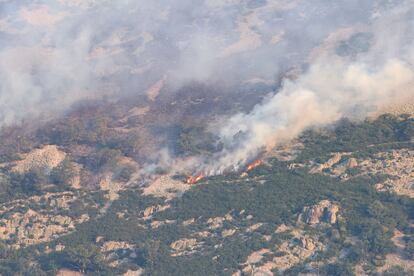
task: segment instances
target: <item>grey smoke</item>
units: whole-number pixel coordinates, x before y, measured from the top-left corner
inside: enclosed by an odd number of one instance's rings
[[[219,154],[219,158],[214,161],[213,169],[219,171],[245,163],[255,156],[262,148],[272,149],[275,145],[280,145],[291,140],[307,129],[329,125],[344,117],[359,119],[365,118],[368,114],[396,101],[412,100],[414,93],[413,87],[414,81],[414,74],[413,67],[399,60],[390,61],[381,68],[373,71],[360,64],[344,64],[340,62],[335,63],[331,60],[321,60],[319,64],[313,64],[308,73],[295,82],[286,81],[280,92],[269,98],[262,104],[256,107],[249,114],[237,114],[226,121],[220,132],[221,136],[230,150],[225,150]],[[245,138],[234,147],[234,137],[239,132],[243,133]]]
[[[414,98],[414,38],[412,28],[414,21],[414,4],[407,4],[393,9],[387,14],[375,19],[368,25],[363,28],[366,32],[353,34],[346,39],[333,43],[333,47],[316,58],[305,72],[294,81],[286,80],[281,89],[264,100],[262,104],[258,105],[248,114],[241,113],[233,116],[222,122],[219,133],[226,146],[223,151],[214,157],[214,161],[207,161],[207,170],[211,173],[231,168],[237,168],[240,164],[244,164],[253,158],[264,148],[270,149],[294,139],[305,130],[312,128],[318,128],[332,124],[340,119],[345,117],[355,120],[360,120],[393,104],[413,102]],[[233,138],[242,132],[244,139],[238,141]]]
[[[300,65],[312,49],[328,35],[337,29],[367,23],[369,17],[386,9],[376,1],[301,1],[218,0],[176,1],[158,0],[148,1],[44,0],[29,1],[23,0],[1,0],[0,8],[0,125],[9,125],[24,119],[46,114],[51,115],[67,110],[76,101],[88,98],[98,98],[104,95],[117,97],[128,94],[141,93],[163,78],[171,90],[193,80],[204,82],[220,80],[235,84],[252,79],[271,82],[282,72],[292,67]]]
[[[340,0],[336,1],[274,0],[179,0],[175,1],[161,0],[146,1],[48,0],[0,0],[0,126],[13,124],[25,119],[45,115],[49,117],[63,112],[79,100],[106,96],[113,97],[143,93],[155,84],[175,89],[192,81],[206,82],[225,81],[229,86],[247,82],[271,82],[286,71],[295,68],[302,71],[295,81],[285,80],[282,88],[272,94],[248,114],[237,114],[220,122],[218,133],[225,145],[224,151],[214,157],[214,163],[199,156],[193,163],[205,162],[206,169],[218,170],[246,162],[262,148],[285,142],[295,137],[305,129],[327,125],[344,116],[362,118],[395,99],[412,98],[414,47],[413,24],[414,10],[412,1]],[[234,139],[234,135],[241,132],[244,139]]]

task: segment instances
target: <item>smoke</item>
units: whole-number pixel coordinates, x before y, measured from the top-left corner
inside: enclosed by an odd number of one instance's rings
[[[173,90],[193,81],[209,83],[225,82],[228,87],[240,87],[240,83],[272,83],[283,73],[293,68],[300,68],[302,72],[292,80],[285,80],[281,88],[271,94],[248,114],[236,114],[214,126],[224,145],[223,151],[214,155],[211,161],[199,156],[189,162],[213,171],[217,171],[242,164],[252,158],[261,150],[290,140],[306,129],[328,125],[343,117],[360,119],[394,101],[412,98],[414,47],[413,43],[414,5],[411,1],[340,0],[336,1],[272,0],[177,0],[130,1],[88,0],[42,0],[30,1],[0,0],[0,127],[16,123],[27,118],[48,117],[65,112],[75,103],[84,99],[115,98],[146,93],[151,100],[155,100],[159,93],[166,93],[166,87]],[[159,157],[166,163],[173,162],[170,157]]]
[[[237,168],[237,165],[243,164],[251,159],[263,148],[270,149],[294,138],[307,129],[329,125],[344,117],[355,119],[365,118],[368,114],[396,101],[411,100],[414,95],[414,72],[412,66],[400,60],[390,60],[382,68],[376,69],[368,68],[363,64],[348,64],[339,61],[325,60],[311,66],[307,73],[294,82],[286,81],[279,92],[265,100],[263,104],[256,106],[249,114],[238,114],[228,119],[221,128],[220,135],[226,145],[226,149],[220,153],[218,158],[210,168],[214,171],[219,171],[230,168]],[[238,133],[242,133],[243,138],[239,142],[234,138]]]
[[[61,48],[24,47],[24,46],[6,49],[0,52],[0,74],[1,78],[0,91],[0,114],[1,124],[9,125],[15,123],[28,117],[35,116],[42,114],[47,116],[65,109],[78,100],[93,95],[88,91],[90,83],[90,73],[88,69],[81,65],[85,56],[88,45],[87,34],[82,34],[75,40],[69,44]]]
[[[35,118],[41,115],[51,116],[65,111],[75,102],[87,98],[118,97],[144,92],[161,80],[165,80],[165,86],[175,90],[193,80],[203,82],[225,81],[229,86],[253,79],[269,82],[285,70],[301,64],[311,50],[329,34],[337,29],[366,23],[373,14],[383,11],[384,7],[371,0],[346,0],[329,3],[321,0],[309,2],[298,0],[293,1],[277,0],[230,0],[226,1],[206,0],[180,0],[172,2],[167,0],[138,1],[54,0],[0,0],[0,126],[12,124],[28,118]]]
[[[413,9],[413,4],[396,8],[386,15],[373,21],[371,25],[364,28],[365,33],[358,33],[349,35],[347,40],[337,41],[331,51],[325,52],[312,62],[307,70],[294,81],[285,80],[281,89],[266,98],[261,105],[257,105],[249,114],[239,113],[221,122],[221,127],[218,134],[221,138],[225,146],[223,151],[215,156],[213,161],[208,160],[206,170],[213,174],[230,168],[235,169],[249,161],[264,149],[269,149],[287,142],[301,134],[304,130],[323,127],[334,123],[342,118],[349,118],[353,120],[360,120],[395,103],[412,102],[414,98],[414,84],[413,33],[410,26],[414,24]]]

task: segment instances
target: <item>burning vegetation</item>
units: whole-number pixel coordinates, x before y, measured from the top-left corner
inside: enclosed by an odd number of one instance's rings
[[[245,170],[241,173],[240,177],[245,178],[243,177],[247,177],[249,172],[262,165],[263,164],[264,164],[263,160],[258,159],[247,165]]]
[[[206,177],[203,174],[199,174],[195,176],[189,176],[187,180],[187,184],[188,184],[192,185],[197,183]]]
[[[241,176],[243,177],[247,176],[247,173],[260,166],[264,164],[263,160],[258,159],[247,165],[246,169],[245,170]],[[201,173],[200,174],[192,175],[188,176],[186,182],[187,184],[191,185],[195,184],[199,182],[205,178],[205,175]]]
[[[263,163],[263,161],[258,159],[259,160],[256,160],[248,165],[246,169],[246,172],[250,172],[251,171],[259,166],[261,166]]]

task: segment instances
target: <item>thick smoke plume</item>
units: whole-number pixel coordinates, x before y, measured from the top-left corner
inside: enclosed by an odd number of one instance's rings
[[[226,1],[204,0],[107,1],[83,0],[39,0],[32,1],[1,0],[0,8],[0,126],[16,123],[24,119],[46,114],[50,116],[66,110],[78,100],[108,96],[118,97],[130,94],[142,93],[160,81],[173,90],[190,81],[211,82],[218,80],[236,84],[250,80],[272,82],[278,74],[294,66],[300,65],[312,49],[331,33],[340,28],[349,28],[359,24],[366,24],[373,15],[377,16],[398,4],[381,3],[377,1],[341,0],[337,1],[233,0]]]
[[[220,121],[218,134],[224,145],[223,151],[213,156],[213,162],[201,156],[188,162],[215,172],[242,164],[252,158],[261,150],[288,141],[307,129],[331,124],[342,117],[360,119],[394,101],[413,98],[414,24],[414,4],[410,1],[340,0],[336,1],[274,0],[180,0],[176,1],[164,0],[145,1],[47,0],[26,1],[0,0],[0,127],[38,116],[59,114],[81,99],[115,98],[146,93],[155,98],[159,92],[166,93],[167,88],[173,90],[193,81],[209,83],[226,82],[228,87],[238,87],[244,83],[272,83],[285,72],[295,67],[301,73],[283,82],[282,87],[270,95],[248,114],[238,114]]]
[[[285,80],[281,89],[264,100],[262,104],[258,105],[248,114],[237,114],[224,121],[220,129],[219,134],[225,145],[224,151],[213,157],[214,161],[207,161],[207,172],[213,174],[228,169],[235,169],[251,160],[263,149],[269,150],[276,146],[290,141],[307,129],[323,127],[334,123],[342,118],[349,118],[355,120],[362,120],[374,112],[380,112],[389,105],[413,101],[414,97],[414,61],[413,57],[414,49],[412,26],[414,22],[413,13],[413,5],[409,4],[395,9],[387,15],[377,19],[364,29],[370,41],[369,48],[364,46],[359,48],[360,53],[338,52],[344,49],[347,44],[343,42],[335,47],[332,52],[328,51],[312,61],[306,72],[295,81]],[[348,44],[358,36],[363,37],[362,33],[350,37]]]
[[[413,85],[414,81],[414,72],[412,66],[399,60],[388,61],[381,69],[366,68],[363,64],[344,64],[340,62],[334,63],[331,60],[312,65],[308,73],[295,82],[286,81],[281,91],[265,100],[263,104],[255,107],[253,111],[248,114],[238,114],[230,118],[221,129],[220,135],[226,143],[228,149],[221,153],[219,159],[219,167],[213,166],[213,170],[222,170],[243,164],[251,159],[263,148],[270,149],[277,145],[282,144],[296,137],[305,130],[314,127],[321,127],[331,124],[344,117],[356,119],[365,118],[368,114],[396,101],[410,100],[414,95]],[[242,133],[243,139],[234,146],[236,133]]]

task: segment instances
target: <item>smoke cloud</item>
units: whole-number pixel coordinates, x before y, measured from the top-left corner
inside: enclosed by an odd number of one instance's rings
[[[227,169],[247,162],[257,154],[263,148],[271,149],[296,137],[305,130],[315,127],[321,127],[331,124],[344,117],[355,119],[365,118],[368,114],[396,101],[411,100],[414,95],[414,72],[412,66],[398,60],[389,61],[382,68],[375,70],[368,68],[362,64],[345,64],[341,62],[332,63],[332,59],[311,66],[308,73],[295,82],[286,81],[281,91],[265,100],[263,104],[256,106],[253,111],[247,114],[238,114],[227,120],[219,133],[226,144],[226,149],[220,155],[217,168],[213,166],[213,171]],[[243,133],[243,140],[235,142],[234,138],[239,133]]]
[[[349,36],[348,40],[344,40],[336,43],[334,48],[325,52],[313,61],[305,72],[294,81],[285,80],[281,89],[266,98],[262,104],[258,105],[248,114],[236,114],[223,122],[219,134],[225,145],[225,150],[214,157],[214,161],[209,162],[208,170],[213,173],[231,168],[236,169],[253,158],[263,149],[270,149],[277,145],[285,143],[295,138],[305,130],[313,128],[320,128],[334,123],[342,118],[349,118],[355,120],[360,120],[395,103],[413,102],[414,96],[414,65],[413,52],[414,48],[412,26],[414,22],[413,11],[413,5],[410,4],[393,9],[390,13],[372,21],[371,25],[364,27],[365,33],[357,33]],[[243,139],[234,139],[239,135]]]
[[[197,156],[195,164],[205,163],[206,170],[216,171],[242,164],[255,156],[261,149],[288,141],[307,129],[331,124],[342,117],[360,119],[394,101],[413,98],[414,34],[414,4],[410,1],[340,0],[336,1],[272,0],[177,0],[130,1],[88,0],[42,0],[30,1],[0,0],[0,127],[43,115],[51,116],[65,111],[80,100],[107,97],[119,98],[124,96],[147,93],[152,100],[166,88],[173,90],[193,81],[209,83],[226,82],[228,87],[237,87],[246,82],[272,83],[283,73],[294,68],[299,69],[292,80],[284,80],[281,88],[271,94],[248,114],[236,114],[214,126],[224,145],[223,151],[213,156],[214,162]]]
[[[24,119],[44,115],[51,116],[65,111],[74,103],[83,99],[120,96],[143,93],[161,80],[172,90],[192,81],[209,82],[217,80],[225,81],[229,85],[251,80],[271,82],[280,74],[289,68],[300,65],[312,49],[338,28],[353,27],[359,24],[366,24],[371,17],[389,9],[386,5],[400,5],[391,3],[379,4],[375,1],[346,0],[329,3],[325,1],[245,0],[218,1],[214,0],[179,1],[157,0],[152,1],[62,0],[1,0],[0,8],[0,126],[12,124]]]

